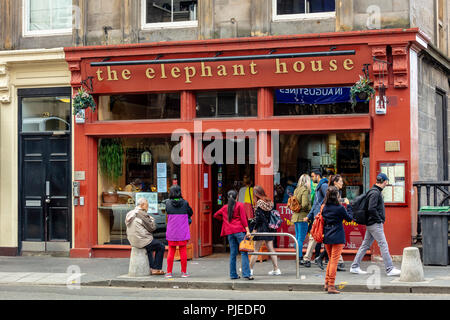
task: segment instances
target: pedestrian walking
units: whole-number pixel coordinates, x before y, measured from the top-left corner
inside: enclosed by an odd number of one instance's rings
[[[256,202],[255,213],[255,224],[253,232],[274,232],[269,227],[270,218],[270,214],[274,207],[274,204],[266,194],[264,190],[261,186],[254,186],[254,197]],[[255,244],[255,252],[258,252],[264,242],[269,252],[275,252],[274,247],[274,236],[254,236]],[[273,263],[273,270],[269,271],[269,275],[281,275],[281,272],[278,266],[277,259],[277,255],[271,255],[272,265]],[[253,268],[255,264],[257,259],[257,255],[252,255],[250,262],[250,271],[253,276]]]
[[[236,271],[236,258],[239,252],[239,244],[246,238],[250,238],[251,236],[247,221],[243,203],[237,201],[238,193],[234,190],[230,190],[227,194],[227,204],[224,206],[214,214],[214,218],[222,221],[221,237],[227,236],[230,247],[230,279],[238,279],[240,278]],[[241,265],[242,275],[245,279],[252,280],[254,279],[250,272],[249,260],[247,252],[241,251]]]
[[[336,187],[339,191],[339,203],[345,203],[349,202],[347,198],[342,198],[342,191],[344,184],[344,182],[342,176],[338,174],[334,175],[332,175],[329,179],[329,187],[332,186]],[[323,261],[329,259],[327,252],[327,250],[323,250],[320,254],[315,260],[316,264],[318,264],[321,269],[323,269]],[[342,255],[339,258],[339,262],[338,264],[337,271],[346,271],[345,266],[345,264]]]
[[[301,175],[297,184],[297,187],[294,192],[294,196],[297,200],[299,204],[300,208],[300,212],[293,212],[291,219],[291,223],[293,223],[295,227],[295,233],[296,239],[298,243],[299,249],[299,256],[300,264],[304,264],[303,257],[303,243],[306,237],[308,229],[308,223],[304,221],[311,208],[311,180],[308,174]]]
[[[320,209],[325,197],[328,186],[328,182],[329,182],[327,178],[323,177],[321,171],[316,169],[312,171],[311,175],[313,178],[314,183],[318,183],[315,192],[314,202],[312,207],[306,218],[303,220],[312,224],[316,215],[320,212]],[[306,253],[304,257],[304,267],[310,267],[311,265],[310,261],[311,261],[313,250],[317,244],[313,237],[310,235],[307,249]]]
[[[138,198],[136,208],[127,213],[125,220],[127,236],[127,238],[132,247],[143,248],[147,250],[150,269],[152,275],[164,275],[164,271],[162,269],[165,247],[158,239],[154,239],[152,232],[156,230],[156,223],[153,217],[152,217],[147,213],[149,207],[148,200],[144,198]]]
[[[381,173],[377,176],[375,185],[366,193],[368,206],[367,211],[367,221],[365,237],[355,257],[351,266],[350,272],[357,274],[364,274],[368,273],[360,269],[360,264],[367,250],[370,248],[374,241],[376,241],[380,249],[385,266],[385,270],[388,276],[399,276],[401,272],[399,269],[395,268],[390,254],[388,244],[385,237],[383,225],[385,221],[385,207],[382,192],[388,183],[389,180],[386,174]]]
[[[327,251],[329,256],[329,260],[326,271],[325,284],[324,289],[331,294],[336,294],[340,292],[335,288],[335,284],[337,268],[342,251],[346,242],[343,224],[343,220],[350,222],[354,219],[351,214],[351,207],[347,198],[343,201],[347,205],[347,209],[343,206],[341,204],[339,200],[340,199],[338,187],[333,186],[328,187],[326,196],[324,202],[324,206],[322,211],[322,215],[324,220],[324,238],[323,242]]]
[[[167,238],[169,248],[167,258],[167,271],[166,278],[173,278],[173,265],[176,249],[178,246],[181,262],[181,277],[186,278],[190,276],[187,272],[187,244],[190,239],[190,231],[189,226],[193,212],[193,211],[188,202],[182,198],[181,187],[177,185],[173,185],[169,191],[169,198],[166,203],[167,224],[166,235],[166,240]]]

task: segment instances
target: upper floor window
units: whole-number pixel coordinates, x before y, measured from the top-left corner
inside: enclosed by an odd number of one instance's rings
[[[273,19],[276,20],[292,19],[303,18],[322,18],[331,17],[335,16],[335,0],[273,0]]]
[[[72,0],[24,0],[23,22],[23,35],[28,36],[51,35],[68,34],[72,34]]]
[[[198,25],[197,18],[197,10],[198,0],[191,1],[175,0],[142,0],[142,25],[143,29],[159,28],[166,27],[195,27]]]

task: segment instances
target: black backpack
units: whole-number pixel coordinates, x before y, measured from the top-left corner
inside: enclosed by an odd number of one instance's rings
[[[373,190],[371,188],[370,190],[363,194],[355,198],[351,203],[353,214],[353,219],[357,224],[362,225],[366,225],[367,223],[368,198],[368,194]]]

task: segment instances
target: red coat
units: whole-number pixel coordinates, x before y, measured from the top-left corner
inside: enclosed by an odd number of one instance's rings
[[[228,205],[223,206],[221,209],[214,214],[214,218],[218,219],[223,221],[222,225],[221,236],[225,236],[236,233],[246,232],[245,227],[248,227],[248,223],[243,204],[237,201],[234,208],[233,217],[230,223],[228,220]]]

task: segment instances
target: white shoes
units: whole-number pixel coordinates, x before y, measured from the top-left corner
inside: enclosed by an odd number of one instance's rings
[[[388,274],[387,272],[387,276],[399,276],[401,274],[401,270],[398,269],[394,267]]]
[[[367,272],[360,269],[360,267],[356,267],[358,268],[350,268],[350,273],[357,274],[367,274]]]
[[[278,270],[273,270],[267,273],[270,275],[276,276],[281,275],[281,273],[280,269],[276,269]]]

